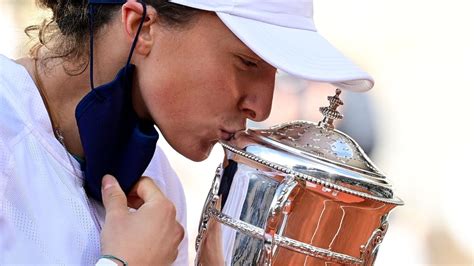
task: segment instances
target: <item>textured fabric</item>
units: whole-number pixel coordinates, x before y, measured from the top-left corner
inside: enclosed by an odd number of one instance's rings
[[[118,181],[125,193],[129,193],[146,169],[154,155],[158,138],[158,133],[150,120],[141,120],[134,111],[131,97],[135,67],[130,61],[137,43],[138,37],[146,17],[146,4],[140,1],[143,7],[143,14],[132,44],[130,50],[126,65],[118,72],[113,80],[98,87],[94,87],[94,61],[93,20],[95,11],[94,4],[119,4],[127,1],[110,0],[90,1],[88,6],[90,43],[89,67],[91,91],[83,97],[77,106],[75,114],[81,141],[84,150],[85,164],[80,166],[84,171],[86,192],[91,197],[102,202],[101,187],[102,177],[106,174],[112,174]]]
[[[101,205],[86,196],[83,184],[83,175],[77,162],[54,137],[49,118],[39,93],[27,71],[21,66],[0,54],[0,265],[11,264],[61,264],[94,265],[100,257],[100,230],[104,220],[105,211]],[[177,207],[177,219],[186,229],[186,208],[183,190],[179,180],[161,149],[157,147],[155,154],[145,174],[153,178],[162,191]],[[187,236],[180,245],[179,256],[174,265],[188,265]]]
[[[132,98],[131,99],[133,76],[136,66],[128,64],[119,71],[114,80],[91,90],[78,104],[76,110],[76,119],[82,145],[84,149],[85,163],[84,173],[85,179],[85,186],[87,194],[102,203],[101,186],[102,177],[106,174],[112,174],[118,181],[125,192],[129,193],[149,164],[155,152],[158,134],[152,122],[140,120],[133,109]]]

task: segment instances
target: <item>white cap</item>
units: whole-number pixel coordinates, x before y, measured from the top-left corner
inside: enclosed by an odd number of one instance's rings
[[[310,80],[330,83],[337,87],[354,91],[365,91],[371,89],[374,84],[372,77],[348,59],[317,32],[313,19],[313,0],[169,0],[175,3],[199,9],[215,12],[227,27],[245,44],[257,55],[276,68],[295,76]]]

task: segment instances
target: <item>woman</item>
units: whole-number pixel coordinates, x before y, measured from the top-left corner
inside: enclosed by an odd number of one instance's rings
[[[27,33],[39,30],[39,42],[28,56],[14,61],[0,56],[0,201],[0,263],[69,264],[104,264],[108,263],[142,265],[187,264],[187,241],[182,228],[186,226],[185,203],[181,185],[162,151],[154,146],[157,136],[154,124],[175,150],[191,160],[203,161],[218,140],[231,138],[235,132],[245,128],[246,120],[263,121],[270,113],[276,68],[307,79],[329,82],[346,89],[366,90],[374,86],[370,76],[346,59],[317,33],[312,22],[312,3],[308,1],[261,1],[149,0],[144,3],[135,1],[38,0],[40,5],[53,11],[53,19],[42,25],[28,28]],[[213,265],[214,259],[211,254],[206,262]]]

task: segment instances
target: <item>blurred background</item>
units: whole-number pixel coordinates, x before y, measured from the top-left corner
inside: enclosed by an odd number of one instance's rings
[[[470,167],[474,159],[474,121],[473,117],[474,83],[472,79],[474,66],[474,1],[468,0],[383,0],[317,0],[315,4],[314,15],[317,28],[327,39],[371,74],[376,82],[374,89],[362,94],[343,92],[345,118],[337,127],[356,138],[376,164],[393,182],[397,195],[405,201],[406,206],[395,208],[390,217],[390,228],[380,250],[376,265],[474,265],[474,254],[473,205],[474,170]],[[326,96],[334,94],[334,86],[299,80],[281,73],[278,78],[271,117],[263,123],[248,125],[254,127],[265,127],[289,120],[302,119],[318,121],[322,118],[316,109],[327,105]],[[184,186],[188,205],[188,225],[191,260],[195,256],[194,245],[201,209],[216,167],[223,157],[222,147],[216,146],[208,160],[200,163],[191,162],[173,151],[161,138],[159,142],[168,155]],[[12,58],[19,57],[27,52],[27,39],[22,30],[28,25],[36,23],[49,14],[36,8],[33,0],[0,0],[0,53]]]

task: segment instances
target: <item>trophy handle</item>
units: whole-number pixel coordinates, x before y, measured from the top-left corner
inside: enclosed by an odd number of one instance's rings
[[[366,244],[360,247],[361,257],[364,262],[364,264],[369,266],[373,265],[377,255],[380,244],[381,244],[388,229],[388,225],[389,225],[387,220],[388,214],[385,214],[381,219],[381,223],[380,227],[373,231],[373,232]]]
[[[199,262],[198,258],[200,257],[201,249],[201,244],[203,240],[207,235],[208,225],[210,219],[212,215],[212,210],[216,210],[216,205],[219,198],[218,193],[220,185],[221,180],[223,175],[223,166],[221,162],[217,168],[215,172],[214,180],[213,181],[204,205],[201,215],[199,226],[198,235],[196,239],[195,245],[196,255],[195,265],[198,266]]]

